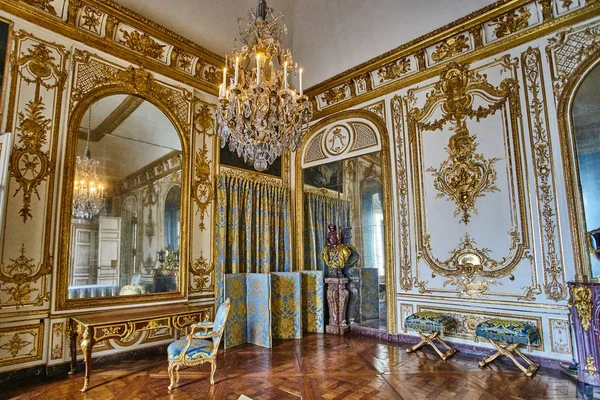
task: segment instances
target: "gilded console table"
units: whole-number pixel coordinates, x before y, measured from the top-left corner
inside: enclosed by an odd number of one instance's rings
[[[123,309],[81,314],[70,317],[68,335],[69,333],[71,356],[71,368],[69,373],[73,374],[76,364],[77,349],[76,344],[79,335],[85,364],[85,372],[84,385],[80,391],[84,392],[88,389],[92,366],[92,349],[95,344],[111,339],[124,339],[130,335],[140,331],[164,328],[170,328],[181,330],[194,323],[210,319],[212,306],[201,306],[174,305],[170,306],[147,307],[134,309]]]

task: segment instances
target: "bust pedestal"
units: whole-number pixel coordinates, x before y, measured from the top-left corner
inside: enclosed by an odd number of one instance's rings
[[[600,386],[600,339],[598,332],[600,329],[600,320],[598,316],[600,312],[600,283],[578,282],[569,282],[570,298],[569,305],[572,318],[572,322],[577,350],[578,372],[578,381],[585,385]]]
[[[347,278],[326,278],[325,281],[327,285],[327,297],[329,309],[329,322],[326,328],[326,332],[332,334],[343,335],[350,329],[346,322],[346,309],[349,293],[346,287],[348,280]]]

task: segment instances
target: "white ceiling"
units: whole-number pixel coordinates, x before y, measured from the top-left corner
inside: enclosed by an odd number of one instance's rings
[[[270,0],[267,5],[284,14],[284,21],[288,28],[288,36],[282,45],[291,47],[295,62],[305,68],[305,86],[311,86],[403,44],[494,2],[494,0],[298,0]],[[167,2],[152,0],[115,0],[120,4],[217,53],[224,55],[230,51],[234,40],[238,36],[237,17],[246,17],[248,9],[256,7],[256,0],[171,0]]]

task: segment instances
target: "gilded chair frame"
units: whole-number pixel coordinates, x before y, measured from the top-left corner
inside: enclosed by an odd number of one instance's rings
[[[134,95],[144,99],[159,109],[168,118],[175,128],[181,143],[182,155],[181,187],[182,191],[181,208],[180,255],[180,265],[178,279],[178,292],[170,292],[110,297],[75,299],[68,299],[69,268],[71,252],[71,245],[70,240],[63,240],[58,244],[57,310],[83,309],[100,307],[183,300],[187,298],[188,282],[189,246],[188,240],[190,228],[190,175],[191,171],[190,140],[189,130],[171,110],[158,95],[151,91],[141,92],[118,83],[98,87],[91,91],[77,103],[69,116],[68,129],[64,162],[64,173],[61,193],[60,228],[61,232],[71,232],[71,209],[79,127],[82,119],[90,106],[101,99],[113,95]]]
[[[582,188],[578,173],[579,169],[573,124],[572,110],[575,97],[582,83],[591,71],[600,64],[600,48],[598,48],[589,57],[574,69],[563,88],[557,104],[557,112],[559,135],[564,172],[565,186],[573,248],[575,281],[584,281],[592,278],[592,271],[586,234],[586,223],[583,206]]]
[[[393,200],[391,194],[391,157],[388,131],[384,121],[376,114],[367,110],[347,110],[327,117],[314,124],[304,138],[302,146],[296,151],[295,170],[295,244],[295,270],[302,270],[304,254],[303,231],[304,226],[303,203],[304,199],[302,157],[306,145],[310,143],[310,139],[323,128],[338,121],[342,121],[352,118],[359,118],[373,123],[378,131],[381,142],[381,181],[383,196],[384,229],[385,235],[384,245],[386,280],[386,293],[387,333],[397,333],[396,308],[396,281],[395,260],[393,246],[394,223],[393,216]]]
[[[169,391],[177,387],[179,380],[179,369],[182,367],[195,366],[210,362],[211,366],[210,383],[214,386],[214,374],[216,370],[216,359],[218,352],[221,339],[225,328],[230,306],[230,300],[228,297],[225,301],[226,312],[223,323],[218,331],[208,333],[208,330],[214,328],[214,323],[200,323],[192,325],[189,332],[186,345],[181,351],[177,359],[169,360],[168,371],[170,380]],[[192,344],[194,339],[211,339],[216,338],[213,344],[212,352],[209,356],[197,359],[190,360],[186,357],[186,353]],[[201,331],[206,332],[203,334],[197,334]]]

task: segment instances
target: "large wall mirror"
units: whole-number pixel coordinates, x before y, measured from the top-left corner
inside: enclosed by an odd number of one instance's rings
[[[585,224],[584,229],[587,234],[587,240],[593,278],[598,279],[600,275],[600,210],[599,206],[600,192],[600,178],[598,167],[600,163],[600,65],[596,65],[587,75],[581,83],[575,94],[572,107],[572,126],[574,134],[574,141],[577,158],[579,183],[581,194],[583,215]]]
[[[151,102],[132,94],[112,94],[99,99],[89,105],[82,113],[71,146],[75,153],[70,155],[72,170],[64,186],[70,200],[70,213],[63,212],[63,225],[64,238],[69,237],[69,246],[61,259],[68,264],[67,301],[84,301],[89,303],[102,298],[138,299],[153,294],[182,294],[181,277],[184,272],[180,266],[182,247],[182,228],[185,224],[182,166],[185,165],[180,137],[177,128],[165,114]]]
[[[297,165],[302,166],[296,173],[297,241],[301,247],[297,252],[298,269],[323,270],[325,277],[343,276],[349,279],[348,288],[350,294],[346,316],[347,322],[384,331],[395,331],[394,294],[394,264],[391,254],[391,199],[384,189],[388,183],[389,173],[387,137],[381,138],[385,134],[385,127],[351,117],[345,121],[342,114],[314,126],[305,144],[297,156]],[[323,257],[323,252],[327,246],[333,224],[341,243],[350,249],[350,253],[341,270],[329,268]],[[357,111],[352,111],[350,115],[364,115]],[[366,117],[373,118],[370,113],[364,112]]]

